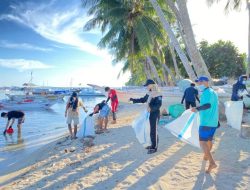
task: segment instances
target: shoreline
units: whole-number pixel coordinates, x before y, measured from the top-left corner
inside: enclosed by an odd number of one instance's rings
[[[109,133],[97,135],[94,141],[95,146],[91,147],[84,146],[80,139],[74,140],[68,140],[64,137],[36,151],[33,158],[26,160],[26,167],[13,173],[0,177],[0,181],[6,181],[0,185],[4,185],[2,189],[65,189],[93,189],[97,190],[110,189],[195,189],[250,189],[250,139],[243,139],[239,137],[239,131],[225,126],[222,122],[222,127],[216,132],[215,143],[213,153],[219,168],[209,175],[205,174],[205,169],[208,163],[202,161],[203,156],[199,150],[180,141],[165,129],[159,126],[160,143],[158,153],[151,155],[147,155],[147,151],[139,144],[131,127],[132,122],[144,107],[143,105],[126,105],[119,110],[118,119],[118,123],[114,125],[109,125]],[[32,162],[37,161],[33,165]]]

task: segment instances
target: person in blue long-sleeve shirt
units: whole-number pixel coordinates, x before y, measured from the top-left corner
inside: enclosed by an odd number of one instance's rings
[[[195,107],[196,107],[196,99],[199,103],[200,101],[198,95],[198,91],[195,87],[195,84],[193,83],[191,83],[190,87],[187,88],[184,93],[181,103],[183,104],[183,103],[185,99],[185,103],[186,109],[190,109],[190,106]]]
[[[241,93],[238,92],[243,91],[247,91],[246,85],[247,77],[246,75],[241,75],[237,81],[233,86],[232,94],[231,99],[231,101],[236,101],[243,100],[243,96],[239,94]]]

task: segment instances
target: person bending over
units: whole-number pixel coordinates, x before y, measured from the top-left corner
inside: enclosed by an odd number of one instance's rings
[[[95,106],[94,109],[93,113],[90,114],[90,116],[94,116],[92,115],[99,113],[98,120],[98,127],[99,127],[97,131],[95,132],[98,134],[100,134],[104,132],[107,132],[108,117],[110,112],[110,108],[109,107],[105,102],[105,100]]]
[[[20,111],[11,111],[9,112],[3,112],[1,113],[1,117],[6,118],[8,119],[5,129],[3,133],[5,135],[8,128],[12,128],[12,127],[14,123],[16,118],[18,121],[17,123],[18,133],[22,132],[21,131],[21,127],[24,122],[25,118],[25,116],[24,112]]]

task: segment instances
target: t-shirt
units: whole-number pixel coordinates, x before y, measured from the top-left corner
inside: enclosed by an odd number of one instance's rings
[[[219,117],[218,96],[216,92],[212,89],[210,88],[206,88],[202,93],[200,102],[201,106],[205,104],[211,104],[211,106],[209,109],[203,110],[200,111],[200,126],[215,127],[219,126],[218,125]]]
[[[7,113],[8,120],[14,119],[18,119],[24,117],[24,113],[20,111],[11,111]]]
[[[103,109],[102,108],[106,105],[108,105],[104,102],[102,102],[96,105],[100,106],[99,107],[99,111]]]
[[[197,95],[198,97],[198,90],[193,87],[190,87],[186,89],[184,93],[184,97],[183,97],[186,101],[191,102],[195,102],[196,100]]]
[[[80,111],[79,108],[84,106],[82,100],[80,99],[78,99],[78,104],[75,110],[74,110],[72,106],[71,105],[68,109],[68,116],[79,116],[80,115]],[[70,98],[67,103],[69,106],[70,100]]]

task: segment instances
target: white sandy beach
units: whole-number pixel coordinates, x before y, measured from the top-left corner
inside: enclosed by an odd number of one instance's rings
[[[7,175],[0,177],[0,189],[21,189],[25,190],[42,189],[91,189],[95,190],[126,189],[134,190],[155,189],[162,189],[166,190],[171,189],[193,189],[197,190],[206,189],[214,189],[225,190],[238,189],[245,190],[250,189],[250,139],[244,139],[239,137],[239,131],[229,128],[223,123],[221,128],[217,130],[213,151],[218,167],[210,174],[205,174],[205,168],[209,164],[202,160],[203,156],[199,150],[180,141],[165,129],[160,126],[159,131],[160,140],[158,153],[151,155],[147,155],[147,151],[139,144],[131,127],[131,123],[143,108],[143,105],[130,105],[123,106],[118,116],[119,119],[117,125],[109,125],[111,132],[99,135],[94,140],[95,146],[91,147],[83,146],[83,144],[79,139],[72,141],[65,137],[42,148],[23,160],[20,165],[8,169]]]

